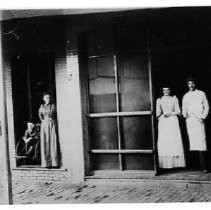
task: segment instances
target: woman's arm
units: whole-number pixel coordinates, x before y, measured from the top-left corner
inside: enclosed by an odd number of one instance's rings
[[[28,143],[32,138],[30,135],[28,138],[28,134],[27,129],[26,131],[22,139],[23,139],[25,143]]]
[[[156,102],[156,116],[157,118],[161,116],[162,114],[161,106],[160,102],[160,98],[158,98]]]
[[[181,115],[181,110],[180,109],[178,100],[176,96],[174,96],[174,112],[173,110],[172,115]]]
[[[42,105],[41,105],[38,111],[38,115],[41,122],[42,121],[44,120],[42,108]]]
[[[27,130],[26,130],[23,137],[22,138],[24,141],[25,143],[27,139]]]
[[[187,118],[188,116],[188,108],[186,95],[183,96],[182,105],[182,114],[184,118]]]

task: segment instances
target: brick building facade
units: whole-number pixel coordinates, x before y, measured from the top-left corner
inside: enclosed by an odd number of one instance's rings
[[[207,80],[209,73],[210,44],[211,30],[208,26],[211,20],[209,8],[203,9],[187,9],[174,8],[169,9],[142,9],[121,11],[121,10],[112,11],[108,10],[71,12],[57,11],[53,14],[46,15],[33,12],[21,17],[21,12],[13,12],[16,16],[2,20],[3,68],[6,92],[6,102],[8,134],[11,169],[13,179],[20,179],[62,181],[69,180],[74,182],[83,181],[86,177],[119,178],[137,178],[139,173],[156,174],[158,170],[156,142],[156,120],[154,115],[155,99],[159,96],[163,80],[170,80],[177,96],[180,100],[185,91],[184,79],[190,72],[194,72],[201,79],[203,88],[211,95]],[[24,130],[28,118],[32,115],[36,117],[39,94],[43,90],[40,85],[47,85],[49,90],[53,95],[57,107],[58,129],[61,159],[61,164],[59,168],[53,169],[42,168],[38,165],[17,165],[16,145]],[[203,76],[197,69],[203,64]],[[187,152],[188,144],[184,139],[184,147]],[[184,133],[184,123],[181,119],[182,128]],[[172,71],[176,75],[172,80]]]

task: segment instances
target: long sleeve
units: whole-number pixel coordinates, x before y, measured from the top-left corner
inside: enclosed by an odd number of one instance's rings
[[[42,105],[41,105],[38,112],[39,117],[41,121],[43,120],[42,107]]]
[[[160,101],[160,97],[158,100],[157,98],[156,105],[156,117],[157,117],[161,116],[162,113]]]
[[[173,114],[176,115],[180,115],[181,114],[181,110],[180,109],[178,100],[176,96],[174,96],[174,110]]]
[[[28,134],[27,130],[26,130],[22,139],[25,141],[27,138],[27,134]]]
[[[203,119],[207,119],[206,118],[209,112],[209,104],[205,93],[203,93],[203,100],[202,98],[203,102],[204,109],[203,110],[202,117]]]
[[[182,114],[185,119],[187,116],[187,109],[188,111],[187,102],[186,95],[183,96],[182,105]]]

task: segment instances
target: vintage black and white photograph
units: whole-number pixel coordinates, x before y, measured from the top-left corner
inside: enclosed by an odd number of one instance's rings
[[[211,6],[195,6],[191,6],[85,8],[31,9],[1,9],[0,14],[0,164],[0,204],[69,204],[112,203],[174,203],[211,202],[211,196],[211,27]]]

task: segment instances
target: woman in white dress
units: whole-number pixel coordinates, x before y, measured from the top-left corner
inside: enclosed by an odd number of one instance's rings
[[[181,136],[180,128],[179,126],[178,117],[181,113],[177,97],[175,96],[171,96],[170,93],[170,88],[168,87],[163,87],[163,95],[162,97],[157,99],[156,108],[156,115],[158,119],[158,153],[159,167],[161,168],[165,168],[167,169],[177,167],[185,167],[186,165],[185,161],[184,152]]]

